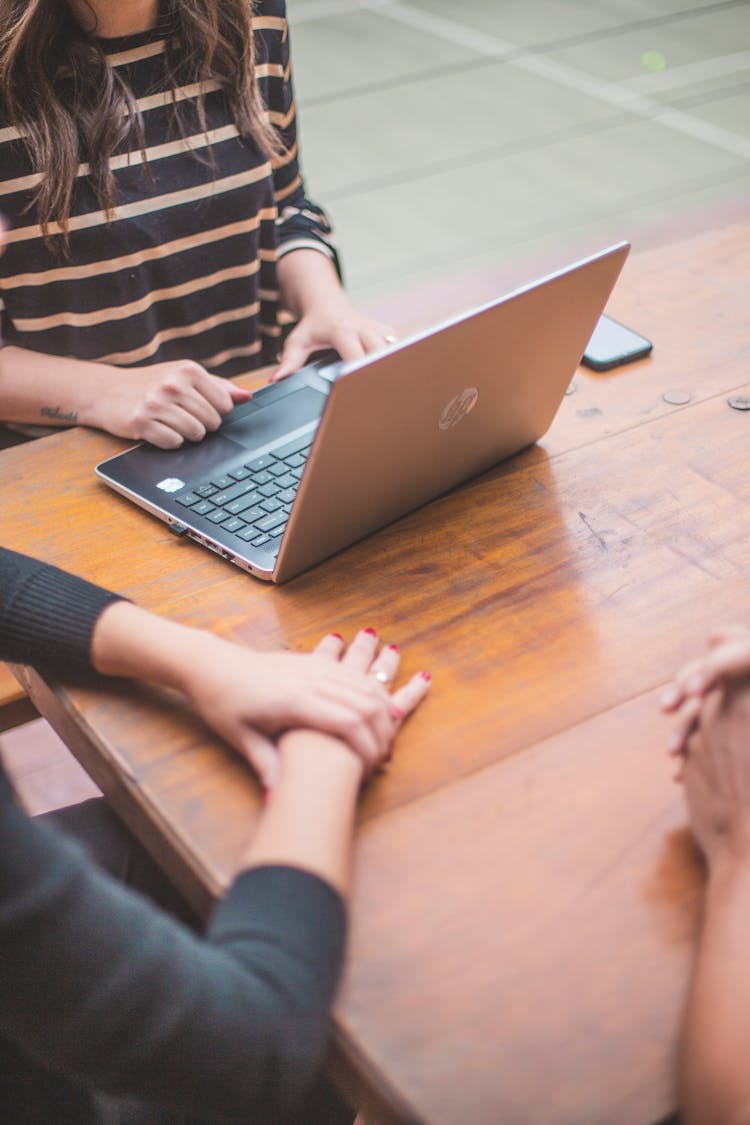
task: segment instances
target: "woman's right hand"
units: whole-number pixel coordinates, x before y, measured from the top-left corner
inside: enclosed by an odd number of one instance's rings
[[[185,440],[199,442],[207,433],[218,429],[224,416],[237,404],[249,401],[251,393],[222,378],[212,375],[199,364],[189,360],[160,363],[140,368],[104,367],[104,377],[91,382],[95,397],[78,411],[78,423],[99,428],[117,436],[145,441],[164,449],[177,449]]]

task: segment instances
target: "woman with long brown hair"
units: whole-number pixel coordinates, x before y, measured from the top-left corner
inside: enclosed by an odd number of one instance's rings
[[[5,347],[0,355],[0,418],[8,422],[43,425],[85,424],[169,448],[203,437],[245,393],[224,379],[277,359],[280,341],[279,309],[289,310],[298,321],[281,350],[279,375],[295,370],[312,351],[331,346],[348,359],[385,345],[389,329],[356,313],[343,291],[326,214],[306,197],[299,164],[285,3],[275,0],[0,0],[0,209],[10,218],[9,244],[0,275]]]

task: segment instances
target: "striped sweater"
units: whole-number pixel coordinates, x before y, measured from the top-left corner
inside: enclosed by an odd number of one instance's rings
[[[240,138],[221,89],[210,83],[205,94],[206,133],[197,124],[182,137],[173,122],[173,94],[166,77],[163,29],[100,42],[104,53],[132,87],[144,120],[146,169],[140,151],[115,153],[111,161],[117,190],[115,214],[109,223],[94,194],[85,165],[80,165],[70,217],[70,256],[55,254],[44,245],[35,211],[27,209],[37,178],[22,137],[0,117],[0,209],[9,221],[8,247],[0,262],[0,294],[4,305],[2,332],[5,342],[35,351],[128,367],[182,359],[196,360],[217,376],[233,376],[275,359],[279,337],[277,262],[281,255],[301,247],[317,248],[336,261],[326,214],[306,199],[299,164],[286,13],[284,0],[262,0],[253,18],[256,49],[256,76],[273,125],[280,131],[287,151],[273,166],[252,142]],[[185,86],[173,91],[179,102],[197,102],[198,88]],[[188,104],[187,122],[198,119]]]

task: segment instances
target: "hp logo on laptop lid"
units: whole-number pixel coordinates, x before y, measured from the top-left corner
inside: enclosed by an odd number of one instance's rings
[[[444,431],[449,429],[458,424],[475,406],[478,399],[478,391],[474,386],[465,389],[448,402],[441,414],[439,420],[439,428]]]

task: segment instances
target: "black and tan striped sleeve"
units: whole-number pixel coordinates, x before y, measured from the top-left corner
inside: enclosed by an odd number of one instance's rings
[[[324,210],[307,197],[299,157],[299,142],[290,53],[290,34],[286,16],[286,4],[281,0],[269,0],[258,5],[254,23],[258,43],[258,77],[266,98],[271,122],[280,133],[286,153],[272,162],[275,197],[279,213],[277,223],[279,258],[296,249],[311,248],[322,252],[332,260],[340,274],[339,259],[332,238],[332,226]]]

